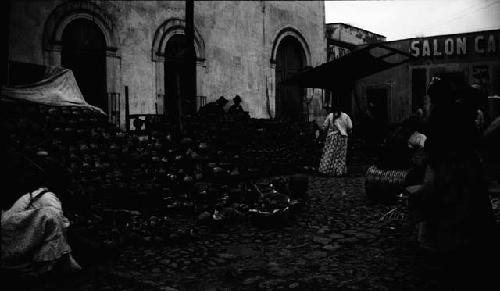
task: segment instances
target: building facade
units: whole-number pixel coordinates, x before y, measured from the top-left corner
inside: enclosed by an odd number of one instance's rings
[[[386,40],[385,36],[378,34],[344,23],[326,23],[327,43],[327,55],[328,61],[332,61],[350,53],[356,46],[361,45],[382,42]]]
[[[417,58],[408,63],[380,72],[360,80],[356,83],[354,97],[356,115],[359,116],[364,109],[365,111],[369,102],[375,106],[376,115],[380,117],[382,122],[393,123],[403,121],[420,108],[424,109],[427,87],[433,77],[446,76],[465,82],[471,85],[477,84],[488,96],[500,95],[500,30],[489,30],[461,34],[441,35],[429,37],[406,39],[382,43],[385,45],[390,46],[411,54]]]
[[[169,114],[173,98],[181,91],[180,72],[183,66],[185,1],[75,1],[59,0],[31,1],[17,0],[10,3],[9,60],[14,62],[29,63],[48,66],[62,66],[72,69],[84,96],[88,102],[102,108],[116,119],[121,127],[126,128],[126,109],[128,104],[129,114]],[[243,97],[243,106],[252,117],[261,118],[279,117],[283,119],[316,118],[321,116],[321,91],[280,86],[280,81],[305,68],[316,66],[326,61],[324,1],[196,1],[194,10],[195,44],[197,63],[196,103],[198,107],[221,96],[232,98],[237,94]]]

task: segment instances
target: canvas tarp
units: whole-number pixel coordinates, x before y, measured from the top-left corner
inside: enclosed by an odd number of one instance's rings
[[[38,103],[53,106],[80,106],[85,107],[100,113],[105,114],[100,108],[90,105],[85,101],[71,70],[63,68],[52,67],[47,69],[45,75],[42,80],[34,83],[14,86],[11,87],[3,86],[0,99],[7,101],[24,101]]]
[[[296,86],[308,88],[337,89],[360,79],[390,68],[407,62],[415,58],[411,55],[398,49],[378,43],[374,44],[358,46],[353,52],[342,57],[297,74],[282,82],[283,85]]]

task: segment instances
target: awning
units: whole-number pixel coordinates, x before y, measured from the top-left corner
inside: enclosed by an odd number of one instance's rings
[[[382,44],[371,44],[360,47],[347,55],[298,74],[282,82],[283,85],[304,87],[307,88],[313,88],[332,89],[341,85],[348,84],[357,80],[387,69],[407,62],[416,58],[410,54]]]
[[[93,111],[105,114],[100,108],[91,105],[86,102],[79,88],[76,80],[71,70],[60,67],[47,67],[44,75],[41,80],[33,83],[13,86],[11,87],[5,86],[1,87],[0,100],[11,102],[30,102],[52,106],[78,106],[85,107]]]

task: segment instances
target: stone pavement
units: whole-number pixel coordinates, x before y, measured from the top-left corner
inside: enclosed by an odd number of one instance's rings
[[[394,206],[370,205],[364,194],[364,177],[327,178],[311,176],[309,193],[311,198],[309,209],[302,212],[294,220],[282,227],[267,228],[257,227],[249,223],[237,223],[219,228],[199,228],[196,239],[176,245],[154,244],[124,247],[120,249],[120,254],[105,263],[90,266],[80,273],[55,282],[50,280],[37,284],[36,290],[234,290],[428,290],[436,287],[431,270],[418,255],[413,226],[400,222],[380,222],[380,217]]]

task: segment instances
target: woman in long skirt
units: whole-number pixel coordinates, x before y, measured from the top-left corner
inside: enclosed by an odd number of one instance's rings
[[[329,114],[323,124],[323,128],[327,133],[321,161],[320,160],[319,172],[327,175],[338,176],[345,175],[347,172],[346,160],[348,141],[348,132],[352,127],[352,122],[348,115],[337,109],[331,109]]]

